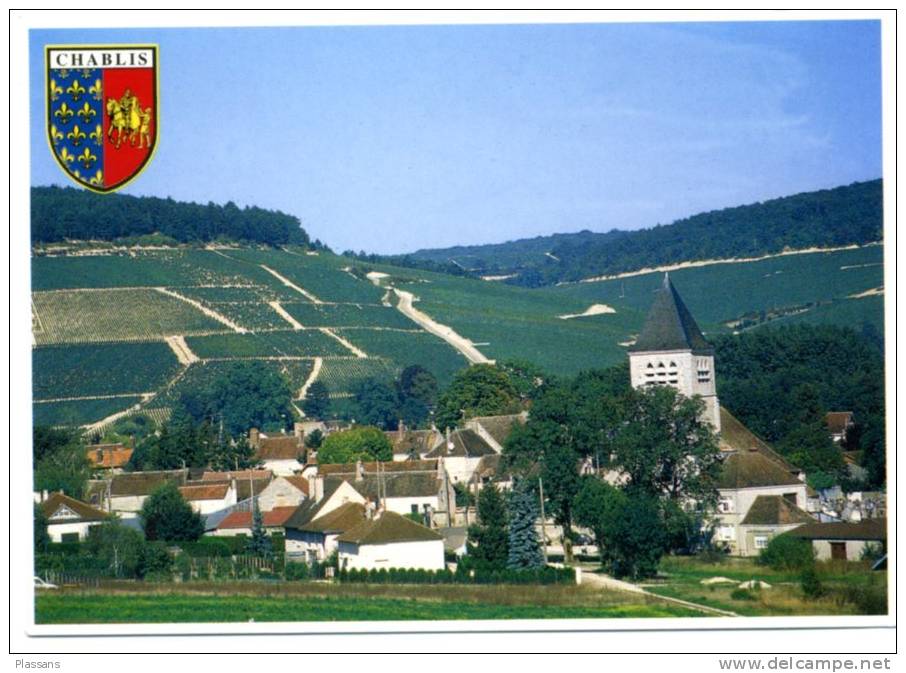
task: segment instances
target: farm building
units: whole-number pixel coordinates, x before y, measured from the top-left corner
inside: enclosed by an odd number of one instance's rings
[[[90,528],[103,522],[109,518],[109,514],[97,508],[59,492],[51,494],[40,503],[40,507],[47,519],[47,532],[52,542],[77,542],[86,538]]]
[[[796,528],[791,534],[797,537],[811,541],[818,560],[843,560],[856,561],[861,559],[863,552],[869,544],[881,545],[886,549],[887,539],[887,518],[865,519],[856,523],[850,522],[812,523]]]
[[[413,569],[440,570],[445,568],[444,555],[444,539],[439,533],[394,512],[386,511],[362,522],[337,537],[340,569],[361,569],[402,568]]]

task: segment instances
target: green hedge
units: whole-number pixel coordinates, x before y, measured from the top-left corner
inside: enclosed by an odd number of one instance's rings
[[[520,571],[505,569],[493,570],[487,569],[465,570],[460,565],[455,572],[445,569],[436,571],[421,569],[405,569],[395,568],[383,569],[341,570],[338,574],[338,578],[341,582],[358,583],[415,584],[541,584],[545,585],[556,584],[575,584],[575,571],[571,568],[557,568],[548,566],[537,570]]]

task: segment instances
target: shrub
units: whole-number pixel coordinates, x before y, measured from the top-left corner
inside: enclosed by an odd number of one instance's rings
[[[308,564],[303,562],[286,562],[284,570],[284,576],[286,580],[293,581],[302,581],[311,579],[312,575],[312,571]]]
[[[800,576],[800,585],[804,596],[810,599],[816,599],[821,597],[824,593],[824,588],[813,565],[804,568]]]
[[[881,558],[886,552],[884,545],[876,542],[868,542],[863,548],[860,555],[860,559],[864,561],[874,562]]]
[[[766,548],[762,550],[757,560],[760,565],[765,565],[777,570],[800,570],[814,565],[815,554],[810,542],[793,536],[789,534],[782,534],[771,539]]]
[[[737,588],[732,591],[730,595],[732,599],[737,600],[753,601],[757,598],[754,592],[750,590],[741,588]]]

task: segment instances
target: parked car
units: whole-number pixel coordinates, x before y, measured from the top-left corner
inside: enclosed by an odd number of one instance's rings
[[[58,586],[43,579],[41,577],[35,576],[34,579],[34,587],[37,589],[58,589]]]

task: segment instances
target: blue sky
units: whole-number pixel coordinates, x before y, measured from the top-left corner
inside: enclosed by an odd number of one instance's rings
[[[161,62],[161,135],[154,161],[124,193],[275,208],[298,216],[309,233],[335,248],[387,253],[459,244],[486,243],[567,231],[643,228],[709,210],[881,176],[881,108],[880,26],[879,22],[815,22],[218,29],[31,30],[31,184],[70,184],[52,158],[45,138],[43,44],[158,42]]]

